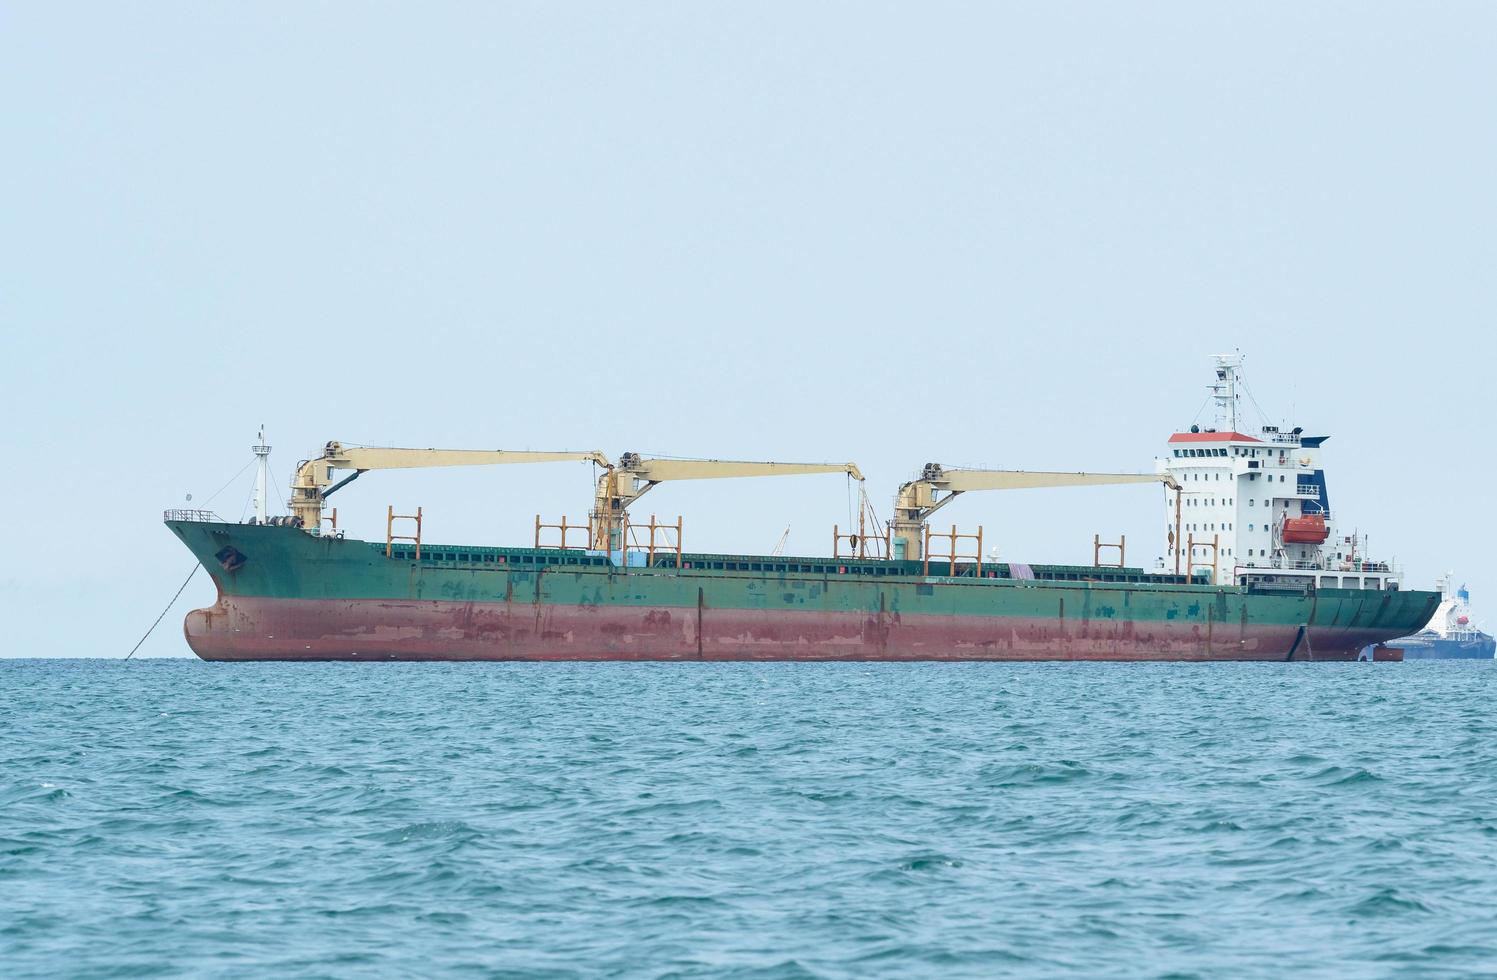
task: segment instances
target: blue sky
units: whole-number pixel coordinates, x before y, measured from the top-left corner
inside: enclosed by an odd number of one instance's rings
[[[1336,511],[1426,587],[1446,567],[1468,582],[1487,626],[1497,625],[1490,493],[1497,140],[1491,120],[1497,9],[1487,4],[278,4],[139,5],[9,4],[0,11],[0,399],[7,421],[1,604],[10,656],[123,656],[177,587],[192,561],[158,519],[190,491],[201,504],[246,463],[257,425],[266,423],[282,493],[293,464],[327,440],[463,448],[594,449],[778,460],[857,460],[881,509],[921,464],[1143,470],[1204,402],[1212,352],[1241,348],[1258,402],[1277,420],[1324,434]],[[536,513],[584,515],[591,490],[585,466],[368,475],[337,498],[343,525],[377,539],[386,504],[426,509],[429,540],[525,543]],[[1127,534],[1134,564],[1163,553],[1160,490],[1143,487],[976,495],[942,512],[1023,561],[1089,561],[1092,533]],[[845,480],[833,476],[662,487],[641,503],[686,521],[688,548],[767,550],[789,524],[791,552],[822,553],[848,510]],[[181,616],[213,595],[197,580],[141,653],[182,656]],[[236,519],[248,493],[248,472],[210,505]]]

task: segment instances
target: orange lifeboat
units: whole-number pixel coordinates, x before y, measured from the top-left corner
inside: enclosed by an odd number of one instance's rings
[[[1320,544],[1325,542],[1329,535],[1329,530],[1323,514],[1312,514],[1305,516],[1285,519],[1282,538],[1285,543],[1308,544]]]

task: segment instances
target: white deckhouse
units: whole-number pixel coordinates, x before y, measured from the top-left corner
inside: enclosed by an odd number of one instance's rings
[[[1180,573],[1210,572],[1213,583],[1295,591],[1313,588],[1398,589],[1399,575],[1389,563],[1368,561],[1362,554],[1356,535],[1337,535],[1321,461],[1322,445],[1328,437],[1304,435],[1300,426],[1286,432],[1264,424],[1256,436],[1241,432],[1242,354],[1216,355],[1216,380],[1210,387],[1216,406],[1215,428],[1195,426],[1170,436],[1167,455],[1157,461],[1158,472],[1172,475],[1180,490],[1166,490],[1168,561]]]

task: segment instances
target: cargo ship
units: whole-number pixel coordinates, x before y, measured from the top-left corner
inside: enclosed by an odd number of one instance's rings
[[[1412,635],[1394,640],[1393,645],[1402,649],[1405,660],[1431,660],[1464,659],[1492,660],[1497,653],[1497,639],[1477,627],[1471,615],[1469,590],[1463,585],[1457,589],[1452,589],[1453,575],[1448,573],[1436,582],[1443,598],[1433,617],[1423,629]],[[1370,658],[1375,651],[1370,649],[1364,652],[1364,659]]]
[[[882,524],[864,495],[855,529],[832,528],[830,556],[720,554],[683,548],[684,521],[635,517],[629,508],[662,481],[842,473],[862,483],[857,465],[642,458],[629,452],[614,462],[600,452],[526,452],[353,447],[333,442],[297,468],[288,515],[271,516],[266,507],[267,447],[261,436],[253,518],[234,524],[202,511],[167,511],[164,522],[210,572],[219,596],[212,606],[189,613],[183,627],[189,648],[205,660],[750,661],[1293,661],[1354,660],[1371,644],[1380,659],[1398,659],[1398,650],[1381,645],[1425,624],[1441,599],[1437,593],[1405,590],[1392,563],[1366,560],[1353,537],[1337,536],[1319,457],[1324,439],[1265,425],[1253,436],[1238,430],[1242,356],[1218,354],[1213,385],[1218,424],[1175,432],[1151,474],[960,469],[932,463],[898,489],[892,519]],[[400,516],[388,507],[385,541],[356,540],[340,529],[327,499],[364,473],[393,468],[568,462],[597,468],[596,496],[586,522],[535,520],[535,539],[524,547],[430,543],[421,538],[422,511]],[[1035,565],[983,558],[983,533],[933,527],[932,515],[971,491],[1158,482],[1165,492],[1167,556],[1147,570],[1124,563],[1124,543],[1093,538],[1092,565]]]

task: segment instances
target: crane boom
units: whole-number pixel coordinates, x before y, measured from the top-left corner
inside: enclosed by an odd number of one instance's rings
[[[590,461],[611,470],[612,463],[599,451],[556,452],[506,451],[347,447],[336,441],[326,443],[322,456],[300,464],[293,480],[291,510],[305,528],[316,530],[320,525],[324,500],[339,488],[369,470],[578,461]],[[334,470],[353,470],[353,474],[334,484],[333,475]]]
[[[1063,472],[1004,470],[950,469],[930,462],[924,468],[920,479],[905,483],[899,489],[895,504],[895,518],[891,525],[897,557],[921,558],[925,526],[931,515],[963,493],[978,490],[991,490],[1157,483],[1179,490],[1178,482],[1167,474]]]
[[[622,537],[623,524],[628,507],[641,496],[662,482],[699,479],[716,479],[800,475],[844,472],[861,482],[864,476],[855,463],[820,464],[698,459],[646,459],[633,452],[620,456],[619,466],[604,473],[598,484],[593,515],[593,541],[612,550],[623,546]]]
[[[937,481],[937,486],[951,494],[976,490],[1018,489],[1162,482],[1170,478],[1153,474],[1020,471],[947,470],[942,480]]]
[[[810,464],[716,460],[641,459],[635,467],[624,466],[624,470],[639,480],[652,484],[669,481],[795,475],[845,472],[859,480],[864,479],[856,464]]]

